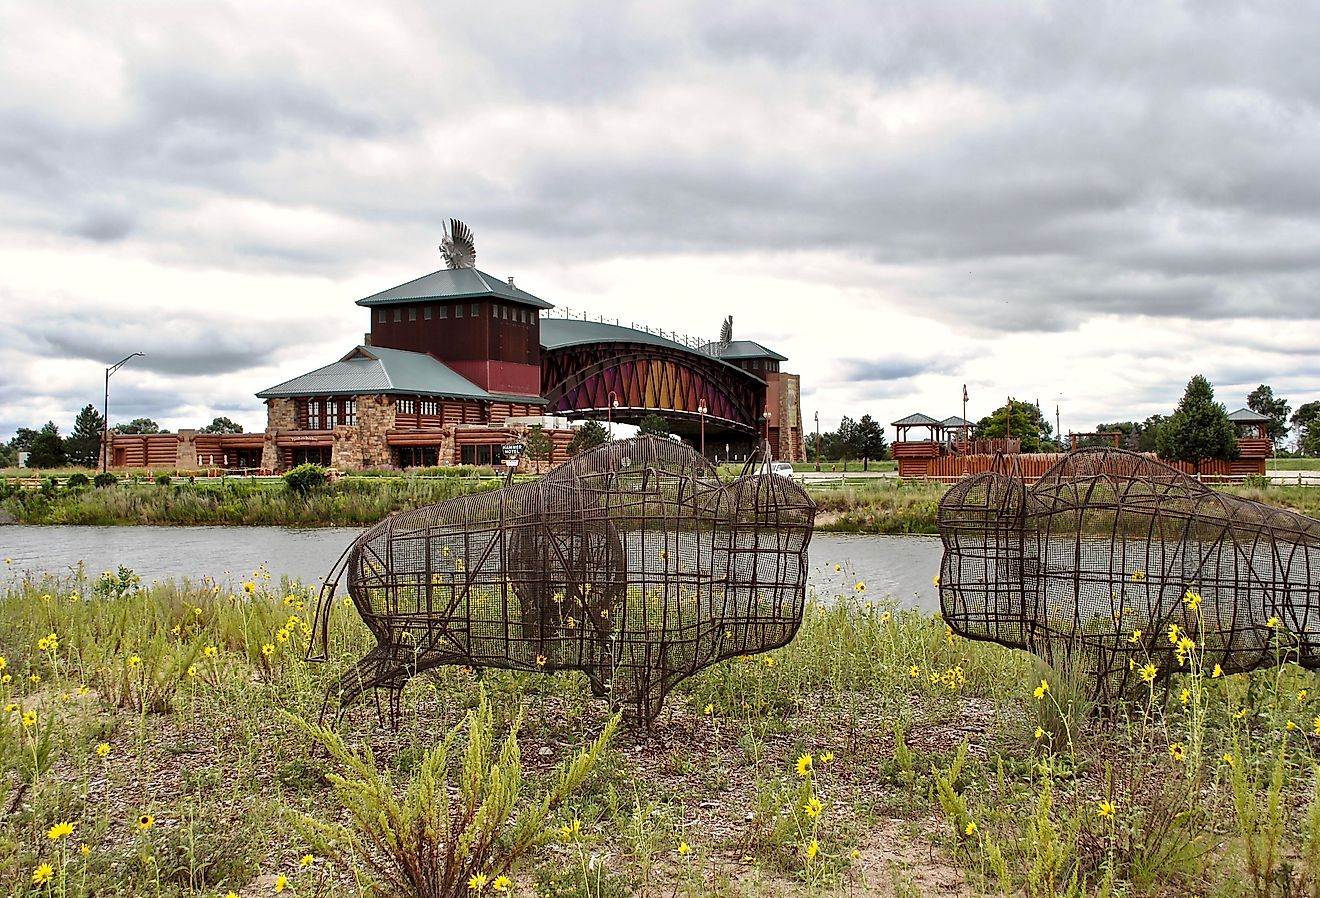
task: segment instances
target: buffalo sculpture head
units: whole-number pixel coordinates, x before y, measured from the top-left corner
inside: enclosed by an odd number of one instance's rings
[[[414,674],[445,664],[538,671],[584,671],[597,695],[607,695],[631,719],[651,724],[675,683],[722,659],[771,649],[787,643],[800,627],[804,606],[808,548],[816,508],[803,489],[789,479],[769,474],[746,475],[724,483],[703,456],[671,440],[643,437],[611,443],[583,454],[538,481],[467,496],[389,517],[357,538],[341,560],[349,595],[378,644],[330,690],[342,707],[370,688],[386,688],[397,713],[399,691]],[[320,636],[308,658],[325,658],[327,624],[338,576],[331,574],[315,617]]]
[[[1250,670],[1286,658],[1312,669],[1320,666],[1320,520],[1222,493],[1148,456],[1114,449],[1095,449],[1071,453],[1030,486],[1012,472],[979,474],[952,486],[939,505],[938,524],[944,547],[939,584],[942,613],[950,627],[960,635],[1033,651],[1052,663],[1071,663],[1092,678],[1095,699],[1103,704],[1124,695],[1130,687],[1175,673],[1218,664],[1225,673]]]

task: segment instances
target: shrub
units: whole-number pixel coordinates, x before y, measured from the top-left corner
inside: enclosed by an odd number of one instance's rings
[[[157,485],[162,486],[169,486],[172,481],[172,477],[170,473],[166,472],[162,472],[155,475],[154,480]]]
[[[326,480],[326,473],[324,468],[315,464],[302,464],[285,473],[282,478],[289,489],[298,494],[304,495],[322,486]]]
[[[96,474],[93,481],[96,487],[107,487],[112,486],[118,482],[118,477],[114,474],[107,471]]]
[[[91,482],[87,475],[81,472],[76,472],[67,477],[66,486],[69,488],[78,488],[87,487]]]

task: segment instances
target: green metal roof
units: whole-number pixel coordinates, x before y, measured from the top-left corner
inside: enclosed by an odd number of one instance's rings
[[[429,396],[490,401],[508,399],[535,404],[544,403],[539,397],[509,396],[486,391],[427,354],[380,347],[358,346],[341,360],[257,393],[258,398],[280,398],[300,396],[391,394]]]
[[[650,332],[610,323],[580,319],[543,317],[539,323],[541,350],[550,351],[569,346],[597,343],[633,343],[667,348],[710,359],[759,381],[764,381],[755,375],[701,350]]]
[[[726,360],[739,359],[755,359],[766,358],[778,361],[787,361],[787,358],[755,341],[747,340],[735,340],[722,347],[718,342],[704,345],[702,350]]]
[[[540,309],[551,309],[553,305],[503,280],[473,268],[439,270],[403,284],[359,300],[355,303],[362,306],[386,305],[424,300],[439,300],[490,297],[523,304]]]
[[[1238,424],[1264,424],[1274,420],[1267,416],[1246,408],[1242,408],[1231,412],[1228,416],[1229,420]]]
[[[941,422],[923,413],[915,413],[897,421],[891,422],[891,426],[897,427],[920,426],[929,426],[938,427],[942,426]]]

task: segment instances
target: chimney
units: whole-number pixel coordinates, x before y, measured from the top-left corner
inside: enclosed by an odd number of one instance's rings
[[[365,332],[363,338],[363,346],[371,346],[371,332]]]
[[[508,284],[512,289],[514,286],[514,276],[509,276],[508,279]]]

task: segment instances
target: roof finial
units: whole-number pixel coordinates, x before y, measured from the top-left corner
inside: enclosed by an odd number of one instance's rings
[[[439,249],[449,269],[475,268],[475,248],[473,234],[465,223],[457,219],[451,219],[449,225],[441,224],[444,235]]]
[[[720,331],[719,343],[721,352],[732,342],[732,328],[733,316],[728,314],[722,323]]]

